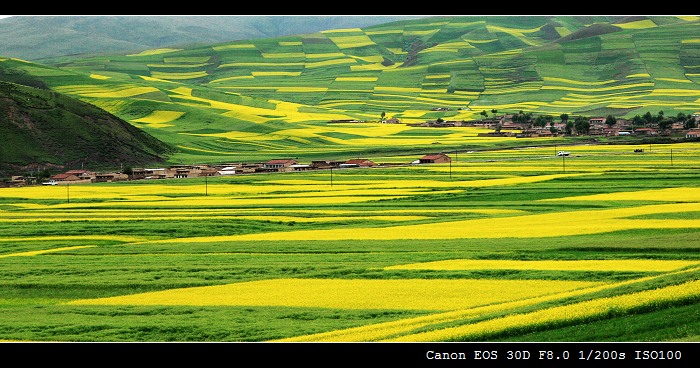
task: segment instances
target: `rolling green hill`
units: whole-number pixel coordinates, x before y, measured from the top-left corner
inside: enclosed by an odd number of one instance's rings
[[[700,111],[700,21],[698,17],[542,16],[482,16],[478,17],[436,17],[387,23],[363,28],[338,29],[284,37],[252,39],[187,48],[159,48],[138,53],[55,60],[42,65],[9,58],[0,60],[0,68],[34,76],[49,88],[103,108],[180,149],[171,159],[175,162],[215,162],[263,159],[272,157],[335,158],[494,146],[509,143],[502,141],[471,139],[462,127],[433,132],[377,123],[382,114],[407,122],[480,119],[482,111],[503,113],[530,112],[536,114],[632,117],[662,110],[667,116]],[[330,124],[342,120],[369,121],[364,124]]]
[[[412,16],[198,16],[125,16],[14,16],[0,20],[0,32],[3,36],[3,41],[0,45],[0,55],[28,60],[36,60],[53,58],[69,55],[77,57],[82,54],[137,52],[149,49],[177,45],[209,44],[239,40],[275,37],[314,32],[336,28],[363,27],[403,19],[420,18]]]
[[[8,83],[0,82],[0,135],[4,141],[0,148],[0,174],[5,175],[42,168],[80,168],[84,163],[91,168],[114,168],[120,165],[139,165],[163,162],[163,155],[171,151],[169,146],[126,122],[94,106],[54,92]]]

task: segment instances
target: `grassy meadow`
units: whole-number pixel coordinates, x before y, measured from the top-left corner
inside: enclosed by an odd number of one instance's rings
[[[0,336],[3,341],[453,341],[697,341],[700,331],[700,173],[700,146],[696,143],[641,145],[575,145],[564,147],[572,155],[558,158],[553,146],[461,152],[448,164],[350,169],[46,187],[5,188],[0,190]],[[380,162],[410,162],[422,155],[396,157],[379,154],[367,158]],[[146,124],[161,124],[173,115],[161,114],[142,121]],[[349,36],[341,41],[350,44],[366,42]]]

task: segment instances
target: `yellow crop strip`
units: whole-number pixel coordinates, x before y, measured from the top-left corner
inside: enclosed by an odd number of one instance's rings
[[[239,50],[246,49],[250,50],[252,49],[256,49],[256,46],[253,44],[228,44],[230,45],[226,45],[214,46],[213,49],[217,51],[234,50]]]
[[[384,267],[385,270],[501,270],[509,269],[514,270],[551,270],[574,271],[604,271],[627,272],[657,272],[670,271],[694,265],[700,265],[698,261],[664,260],[634,259],[626,260],[562,260],[540,261],[502,260],[475,260],[464,259],[460,260],[451,260],[417,263]]]
[[[117,98],[132,97],[146,93],[159,91],[156,87],[149,87],[133,86],[127,85],[116,87],[113,90],[106,86],[86,85],[65,85],[55,88],[59,92],[70,94],[76,94],[85,97],[108,98]]]
[[[371,77],[336,77],[335,80],[337,82],[376,82],[378,79],[378,77],[373,77],[369,76]]]
[[[678,188],[671,188],[622,192],[602,194],[578,196],[544,199],[540,200],[545,202],[568,201],[607,201],[611,200],[620,201],[637,201],[641,200],[650,201],[687,201],[700,202],[700,191],[696,188],[684,187]],[[700,211],[700,207],[696,204],[690,208],[686,209],[688,211]]]
[[[9,238],[2,238],[0,241],[13,243],[18,242],[51,241],[85,240],[110,241],[117,241],[127,243],[139,242],[147,240],[149,238],[141,237],[110,235],[72,235],[68,236],[53,236],[31,237]]]
[[[305,230],[289,232],[280,232],[223,237],[209,237],[210,241],[287,240],[329,240],[333,239],[362,240],[434,239],[516,238],[552,237],[601,233],[635,229],[700,229],[700,222],[696,220],[657,219],[626,219],[626,217],[647,214],[698,211],[698,203],[679,203],[670,205],[642,206],[638,207],[600,210],[588,210],[497,218],[464,220],[401,226],[388,226],[379,231],[369,228],[314,230]]]
[[[310,69],[327,66],[334,65],[352,64],[356,64],[358,62],[352,58],[344,58],[342,59],[333,59],[321,61],[313,62],[308,62],[304,63],[305,68],[310,68]]]
[[[152,71],[151,76],[155,78],[169,80],[169,79],[180,80],[200,78],[205,77],[208,75],[206,71],[184,72],[166,72]]]
[[[657,27],[657,24],[653,22],[653,21],[649,19],[645,19],[645,20],[634,21],[625,23],[615,23],[614,25],[624,29],[644,29]]]
[[[211,64],[205,63],[199,63],[195,64],[189,63],[181,64],[183,63],[174,63],[169,63],[148,64],[146,65],[150,68],[199,68],[204,67],[209,65]]]
[[[0,254],[0,258],[14,257],[21,256],[33,256],[50,253],[60,252],[69,250],[73,250],[87,248],[96,247],[89,245],[87,246],[75,246],[56,248],[48,249],[33,251],[22,252],[9,254]]]
[[[375,45],[374,41],[372,41],[368,36],[364,35],[348,36],[329,36],[329,39],[335,43],[337,47],[341,49],[359,47],[366,46]]]
[[[273,76],[301,76],[301,71],[297,72],[275,71],[252,71],[251,73],[254,77]]]
[[[90,74],[90,78],[102,80],[110,79],[112,77],[96,74]]]
[[[425,316],[416,317],[398,320],[315,334],[287,338],[279,341],[376,341],[385,340],[389,338],[411,334],[414,330],[440,324],[473,318],[494,313],[506,313],[523,307],[560,300],[576,296],[580,296],[597,292],[614,287],[631,284],[651,279],[654,277],[649,277],[636,280],[590,286],[571,291],[514,301],[510,301],[472,308],[432,314]]]
[[[167,48],[158,48],[160,49],[156,49],[146,50],[136,54],[130,54],[125,56],[129,56],[136,57],[139,56],[146,56],[155,55],[173,52],[180,51],[182,51],[182,49]]]
[[[343,53],[337,52],[333,53],[306,53],[305,55],[307,59],[312,59],[331,58],[342,58],[347,57],[347,55]]]
[[[302,52],[295,52],[291,53],[262,53],[262,57],[268,59],[292,58],[302,58],[306,55]]]
[[[447,341],[462,337],[486,334],[514,328],[541,325],[556,322],[573,322],[595,316],[602,316],[614,311],[625,311],[634,308],[657,303],[670,302],[697,297],[700,293],[700,281],[695,280],[676,285],[612,297],[603,298],[562,306],[554,307],[528,313],[516,314],[477,323],[403,336],[386,341]]]
[[[650,276],[621,282],[600,284],[565,292],[514,301],[510,301],[483,306],[428,315],[369,325],[283,339],[278,341],[296,341],[300,342],[323,341],[386,341],[390,340],[397,341],[409,340],[414,341],[415,337],[410,335],[414,334],[417,329],[425,329],[431,326],[438,326],[443,323],[452,323],[460,321],[467,322],[471,319],[495,313],[504,314],[515,311],[519,308],[540,304],[565,300],[572,297],[590,295],[608,289],[650,281],[661,276]],[[692,272],[696,270],[674,272],[678,274]],[[436,327],[435,332],[439,333],[442,327]]]
[[[576,290],[603,284],[599,282],[544,280],[431,279],[399,279],[383,280],[347,279],[274,279],[213,286],[188,288],[96,299],[80,300],[69,303],[73,305],[187,305],[210,306],[273,306],[351,309],[386,309],[447,311],[518,300]]]
[[[144,117],[133,120],[135,122],[139,122],[151,124],[156,124],[169,122],[178,119],[186,113],[179,111],[168,111],[156,110],[149,115]]]

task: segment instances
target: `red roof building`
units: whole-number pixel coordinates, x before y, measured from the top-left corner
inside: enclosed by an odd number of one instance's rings
[[[370,167],[377,166],[377,164],[370,160],[366,159],[353,159],[346,161],[345,164],[356,165],[360,167]]]
[[[61,181],[76,181],[80,180],[76,175],[65,173],[60,173],[62,174],[57,174],[49,178],[52,180]]]
[[[451,162],[451,157],[448,156],[442,153],[438,153],[440,154],[429,154],[419,159],[419,163],[423,164],[428,163],[447,163]]]

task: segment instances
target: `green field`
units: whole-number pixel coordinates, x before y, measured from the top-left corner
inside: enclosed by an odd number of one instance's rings
[[[700,287],[697,280],[700,275],[700,145],[694,143],[662,145],[579,145],[565,147],[572,155],[558,158],[551,147],[463,152],[450,164],[332,170],[322,171],[45,187],[3,188],[0,196],[0,341],[162,341],[695,341],[700,334]],[[369,156],[372,160],[408,162],[416,157]]]
[[[473,134],[463,129],[449,129],[455,139],[442,140],[432,135],[405,134],[405,126],[386,128],[377,124],[381,117],[400,119],[403,124],[439,119],[460,121],[484,118],[481,111],[514,114],[521,111],[537,115],[608,116],[630,119],[639,114],[663,112],[666,117],[700,112],[698,78],[700,47],[699,18],[690,16],[620,17],[591,16],[517,17],[476,16],[472,17],[437,17],[388,23],[359,29],[342,29],[284,37],[236,41],[188,48],[165,48],[123,55],[79,55],[43,60],[43,65],[0,56],[0,78],[13,82],[28,82],[93,104],[129,122],[178,149],[166,159],[171,163],[215,163],[272,159],[276,156],[340,160],[370,155],[412,153],[434,149],[437,142],[442,150],[488,148],[489,143],[460,139]],[[342,126],[328,123],[333,120],[360,120],[368,123]],[[413,141],[395,141],[395,137],[415,136]]]

